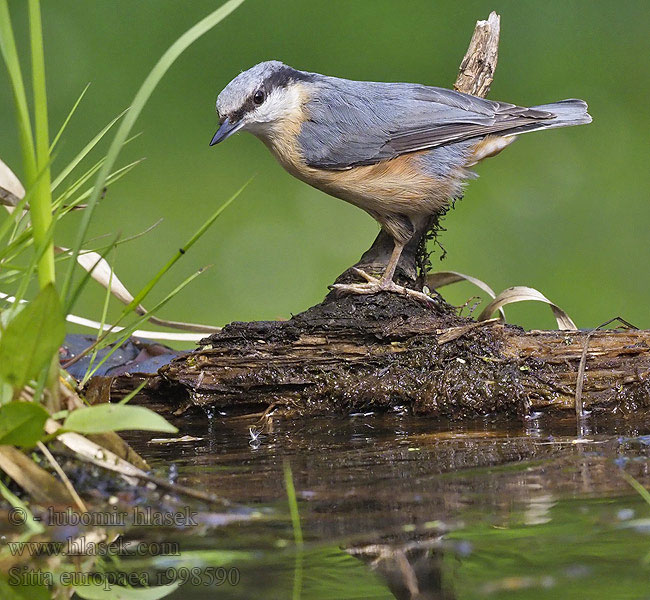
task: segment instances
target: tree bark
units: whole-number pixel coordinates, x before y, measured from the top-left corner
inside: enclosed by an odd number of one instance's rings
[[[157,383],[180,390],[192,405],[247,412],[263,410],[273,405],[293,413],[314,414],[334,411],[353,412],[407,408],[418,414],[456,419],[487,414],[525,415],[546,410],[575,410],[577,381],[582,380],[581,403],[586,411],[599,410],[633,411],[650,405],[650,331],[528,331],[496,321],[478,322],[457,316],[441,299],[435,308],[425,307],[393,294],[382,294],[377,296],[330,299],[285,322],[233,323],[205,340],[205,347],[162,368]],[[584,374],[579,373],[583,353],[586,357]]]

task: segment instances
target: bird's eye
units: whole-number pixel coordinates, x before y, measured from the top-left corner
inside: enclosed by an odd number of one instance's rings
[[[253,101],[255,105],[260,105],[264,102],[265,98],[265,94],[263,90],[259,89],[261,90],[256,91],[253,97]]]

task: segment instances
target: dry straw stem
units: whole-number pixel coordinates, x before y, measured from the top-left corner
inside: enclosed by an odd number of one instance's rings
[[[516,286],[508,288],[497,295],[489,285],[480,279],[461,273],[453,271],[442,271],[427,275],[426,282],[428,286],[437,289],[446,285],[463,281],[470,282],[489,295],[492,299],[477,318],[479,322],[490,320],[491,315],[498,311],[503,321],[506,321],[503,306],[524,301],[537,301],[549,305],[556,319],[558,329],[568,331],[577,330],[576,325],[566,312],[537,290],[526,286]],[[451,337],[445,341],[457,338]]]
[[[565,311],[552,302],[536,289],[525,286],[514,286],[503,291],[487,305],[477,318],[478,321],[483,321],[489,319],[494,312],[509,304],[525,301],[535,301],[548,304],[556,319],[558,329],[564,331],[574,331],[578,328]]]
[[[119,473],[132,485],[136,485],[137,481],[136,477],[146,475],[142,470],[121,458],[118,455],[95,443],[83,436],[73,432],[67,432],[58,434],[57,439],[64,445],[79,457],[89,461],[97,465]],[[50,434],[54,434],[61,429],[61,425],[52,419],[48,419],[45,426],[45,430]]]
[[[475,277],[454,271],[441,271],[429,274],[426,278],[426,284],[428,287],[436,290],[447,285],[463,281],[471,283],[489,295],[492,299],[496,299],[496,294],[492,288],[485,282]],[[502,319],[505,321],[506,319],[505,313],[502,308],[498,309]]]
[[[69,505],[74,504],[74,499],[64,485],[49,473],[40,467],[32,460],[22,452],[12,446],[0,446],[0,468],[24,490],[37,504],[48,505],[56,504]]]
[[[600,325],[588,333],[585,339],[577,374],[575,396],[575,411],[578,419],[583,418],[583,406],[582,397],[585,378],[587,357],[591,338],[599,331],[614,322],[619,321],[624,329],[638,330],[639,329],[620,317],[615,317]]]
[[[81,512],[87,512],[87,507],[77,492],[67,476],[59,464],[46,446],[42,442],[38,442],[37,446],[42,453],[59,476],[64,485],[74,500],[77,507]]]

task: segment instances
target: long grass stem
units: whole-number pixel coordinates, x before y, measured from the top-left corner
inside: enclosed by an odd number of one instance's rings
[[[48,239],[47,233],[52,222],[52,201],[50,168],[49,170],[50,154],[44,56],[40,0],[29,0],[30,40],[31,45],[34,104],[35,145],[36,155],[36,171],[44,171],[43,177],[38,181],[34,196],[30,206],[30,215],[32,223],[35,248],[36,253],[43,246],[43,252],[38,264],[38,277],[41,288],[55,281],[55,274],[53,244],[51,237]]]

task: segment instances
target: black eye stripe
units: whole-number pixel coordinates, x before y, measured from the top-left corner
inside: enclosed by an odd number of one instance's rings
[[[240,108],[230,114],[229,117],[232,122],[238,121],[248,113],[253,111],[266,100],[270,91],[277,89],[285,88],[293,81],[304,81],[309,82],[313,80],[314,76],[309,73],[305,73],[285,66],[277,70],[267,77],[263,83],[263,87],[259,88],[246,99]],[[264,95],[263,100],[259,103],[255,101],[255,96],[260,90]]]

